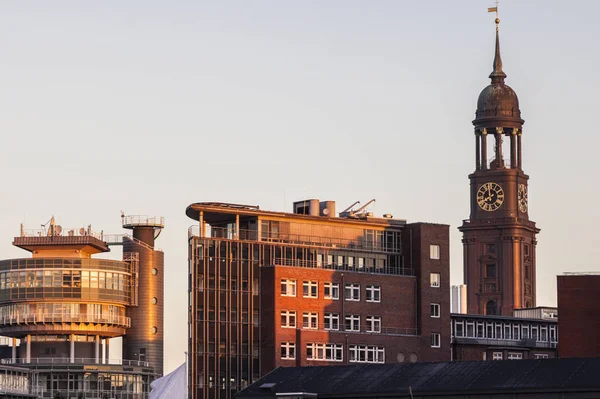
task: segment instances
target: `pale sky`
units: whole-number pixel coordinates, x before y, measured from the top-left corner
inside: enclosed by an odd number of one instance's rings
[[[261,1],[55,1],[5,0],[0,5],[0,118],[3,141],[0,147],[1,195],[0,259],[29,255],[10,245],[22,222],[34,229],[54,215],[65,228],[92,224],[93,229],[120,234],[120,209],[129,214],[154,214],[166,216],[166,228],[156,244],[166,252],[165,374],[183,362],[187,345],[187,227],[194,223],[183,212],[191,202],[212,201],[257,204],[266,210],[291,211],[291,201],[309,198],[337,201],[338,211],[358,200],[378,199],[371,211],[413,221],[441,222],[451,226],[451,284],[462,283],[462,243],[457,227],[469,214],[468,174],[474,170],[474,139],[472,123],[479,93],[488,83],[493,61],[494,15],[485,13],[494,1],[369,1],[345,0]],[[556,305],[556,275],[568,271],[600,271],[600,235],[598,137],[600,1],[503,0],[500,5],[502,56],[508,84],[518,93],[524,120],[523,168],[530,176],[530,216],[542,230],[538,237],[538,305]]]

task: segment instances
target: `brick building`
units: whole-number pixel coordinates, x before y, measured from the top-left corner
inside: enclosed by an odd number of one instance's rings
[[[308,200],[294,203],[294,213],[261,211],[258,207],[219,203],[198,203],[188,206],[187,215],[200,223],[190,230],[190,297],[189,390],[191,398],[212,397],[227,398],[278,366],[326,365],[364,363],[388,363],[450,360],[449,267],[449,226],[424,223],[409,224],[390,215],[375,217],[362,208],[356,211],[346,210],[336,217],[333,201]]]
[[[561,341],[559,349],[560,358],[569,357],[600,357],[600,342],[598,338],[600,334],[600,273],[566,273],[557,277],[558,307],[561,315],[558,324]]]

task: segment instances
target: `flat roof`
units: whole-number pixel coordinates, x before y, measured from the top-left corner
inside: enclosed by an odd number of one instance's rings
[[[234,204],[217,202],[199,202],[189,205],[186,209],[186,215],[190,218],[198,221],[201,210],[205,221],[210,224],[225,223],[234,220],[236,215],[245,216],[260,216],[286,218],[301,220],[311,220],[317,222],[325,222],[358,224],[369,224],[375,226],[401,227],[407,224],[405,219],[395,219],[380,217],[367,216],[359,218],[319,216],[314,216],[289,212],[281,212],[260,210],[259,206],[251,205]]]

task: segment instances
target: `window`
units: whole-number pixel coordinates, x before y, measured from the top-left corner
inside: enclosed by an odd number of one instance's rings
[[[494,254],[495,252],[495,244],[486,244],[486,253],[489,254]]]
[[[358,268],[360,269],[364,268],[365,262],[365,258],[361,257],[359,257],[358,260]]]
[[[357,345],[349,345],[349,362],[364,363],[385,363],[385,348],[377,346]]]
[[[325,344],[321,343],[308,343],[306,347],[307,360],[332,361],[343,361],[343,345],[330,343]]]
[[[325,299],[329,299],[338,300],[339,298],[339,283],[325,282],[324,285],[324,297]]]
[[[430,273],[430,286],[433,287],[439,288],[440,286],[440,274],[438,273]]]
[[[348,256],[347,258],[347,262],[348,268],[353,268],[354,266],[354,257]]]
[[[433,318],[439,318],[440,316],[440,304],[436,303],[431,303],[430,306],[430,316]]]
[[[281,327],[290,328],[295,328],[296,326],[296,312],[294,311],[281,311]]]
[[[547,354],[534,354],[534,359],[548,359],[549,357],[549,355]]]
[[[309,312],[304,312],[303,315],[303,328],[308,329],[317,329],[318,327],[318,315],[317,313]]]
[[[346,323],[346,331],[360,331],[360,315],[356,315],[350,314],[351,315],[346,315],[345,319]]]
[[[333,261],[333,255],[327,255],[327,266],[332,266],[334,262]]]
[[[367,316],[366,319],[367,328],[367,332],[372,333],[380,333],[381,331],[381,316]]]
[[[318,296],[318,282],[314,281],[304,281],[303,284],[303,297],[308,298],[317,298]]]
[[[430,245],[430,259],[440,259],[440,246],[438,245]]]
[[[496,265],[494,264],[486,264],[486,277],[489,278],[495,278],[496,276]]]
[[[381,300],[381,287],[379,286],[371,285],[367,285],[366,288],[366,301],[369,302],[380,302]]]
[[[510,360],[520,360],[523,358],[523,354],[521,353],[509,352],[507,357],[509,361]]]
[[[294,297],[296,296],[296,280],[286,279],[281,279],[281,296],[285,296]]]
[[[144,362],[146,361],[146,348],[140,348],[139,353],[139,361]],[[51,348],[54,349],[56,348]]]
[[[339,331],[339,314],[335,313],[325,313],[324,318],[324,326],[325,330]]]
[[[462,321],[460,322],[455,322],[455,336],[458,337],[464,337],[464,322]]]
[[[432,333],[431,336],[431,347],[438,348],[442,347],[441,346],[441,338],[439,333]]]
[[[360,284],[353,283],[351,284],[346,284],[345,289],[345,299],[348,301],[360,301]]]
[[[281,359],[295,360],[295,354],[296,350],[295,343],[291,342],[282,342],[281,345]]]
[[[493,352],[493,356],[492,360],[502,360],[503,358],[503,353],[501,352]]]
[[[467,334],[466,336],[470,338],[474,338],[475,336],[475,323],[473,322],[467,322]]]

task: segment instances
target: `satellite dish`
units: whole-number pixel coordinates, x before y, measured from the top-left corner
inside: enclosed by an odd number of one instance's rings
[[[58,225],[57,224],[54,228],[55,235],[59,236],[60,234],[61,236],[62,230],[62,226]]]
[[[80,228],[79,233],[80,235],[84,236],[86,232],[85,228],[81,227],[83,228]]]

